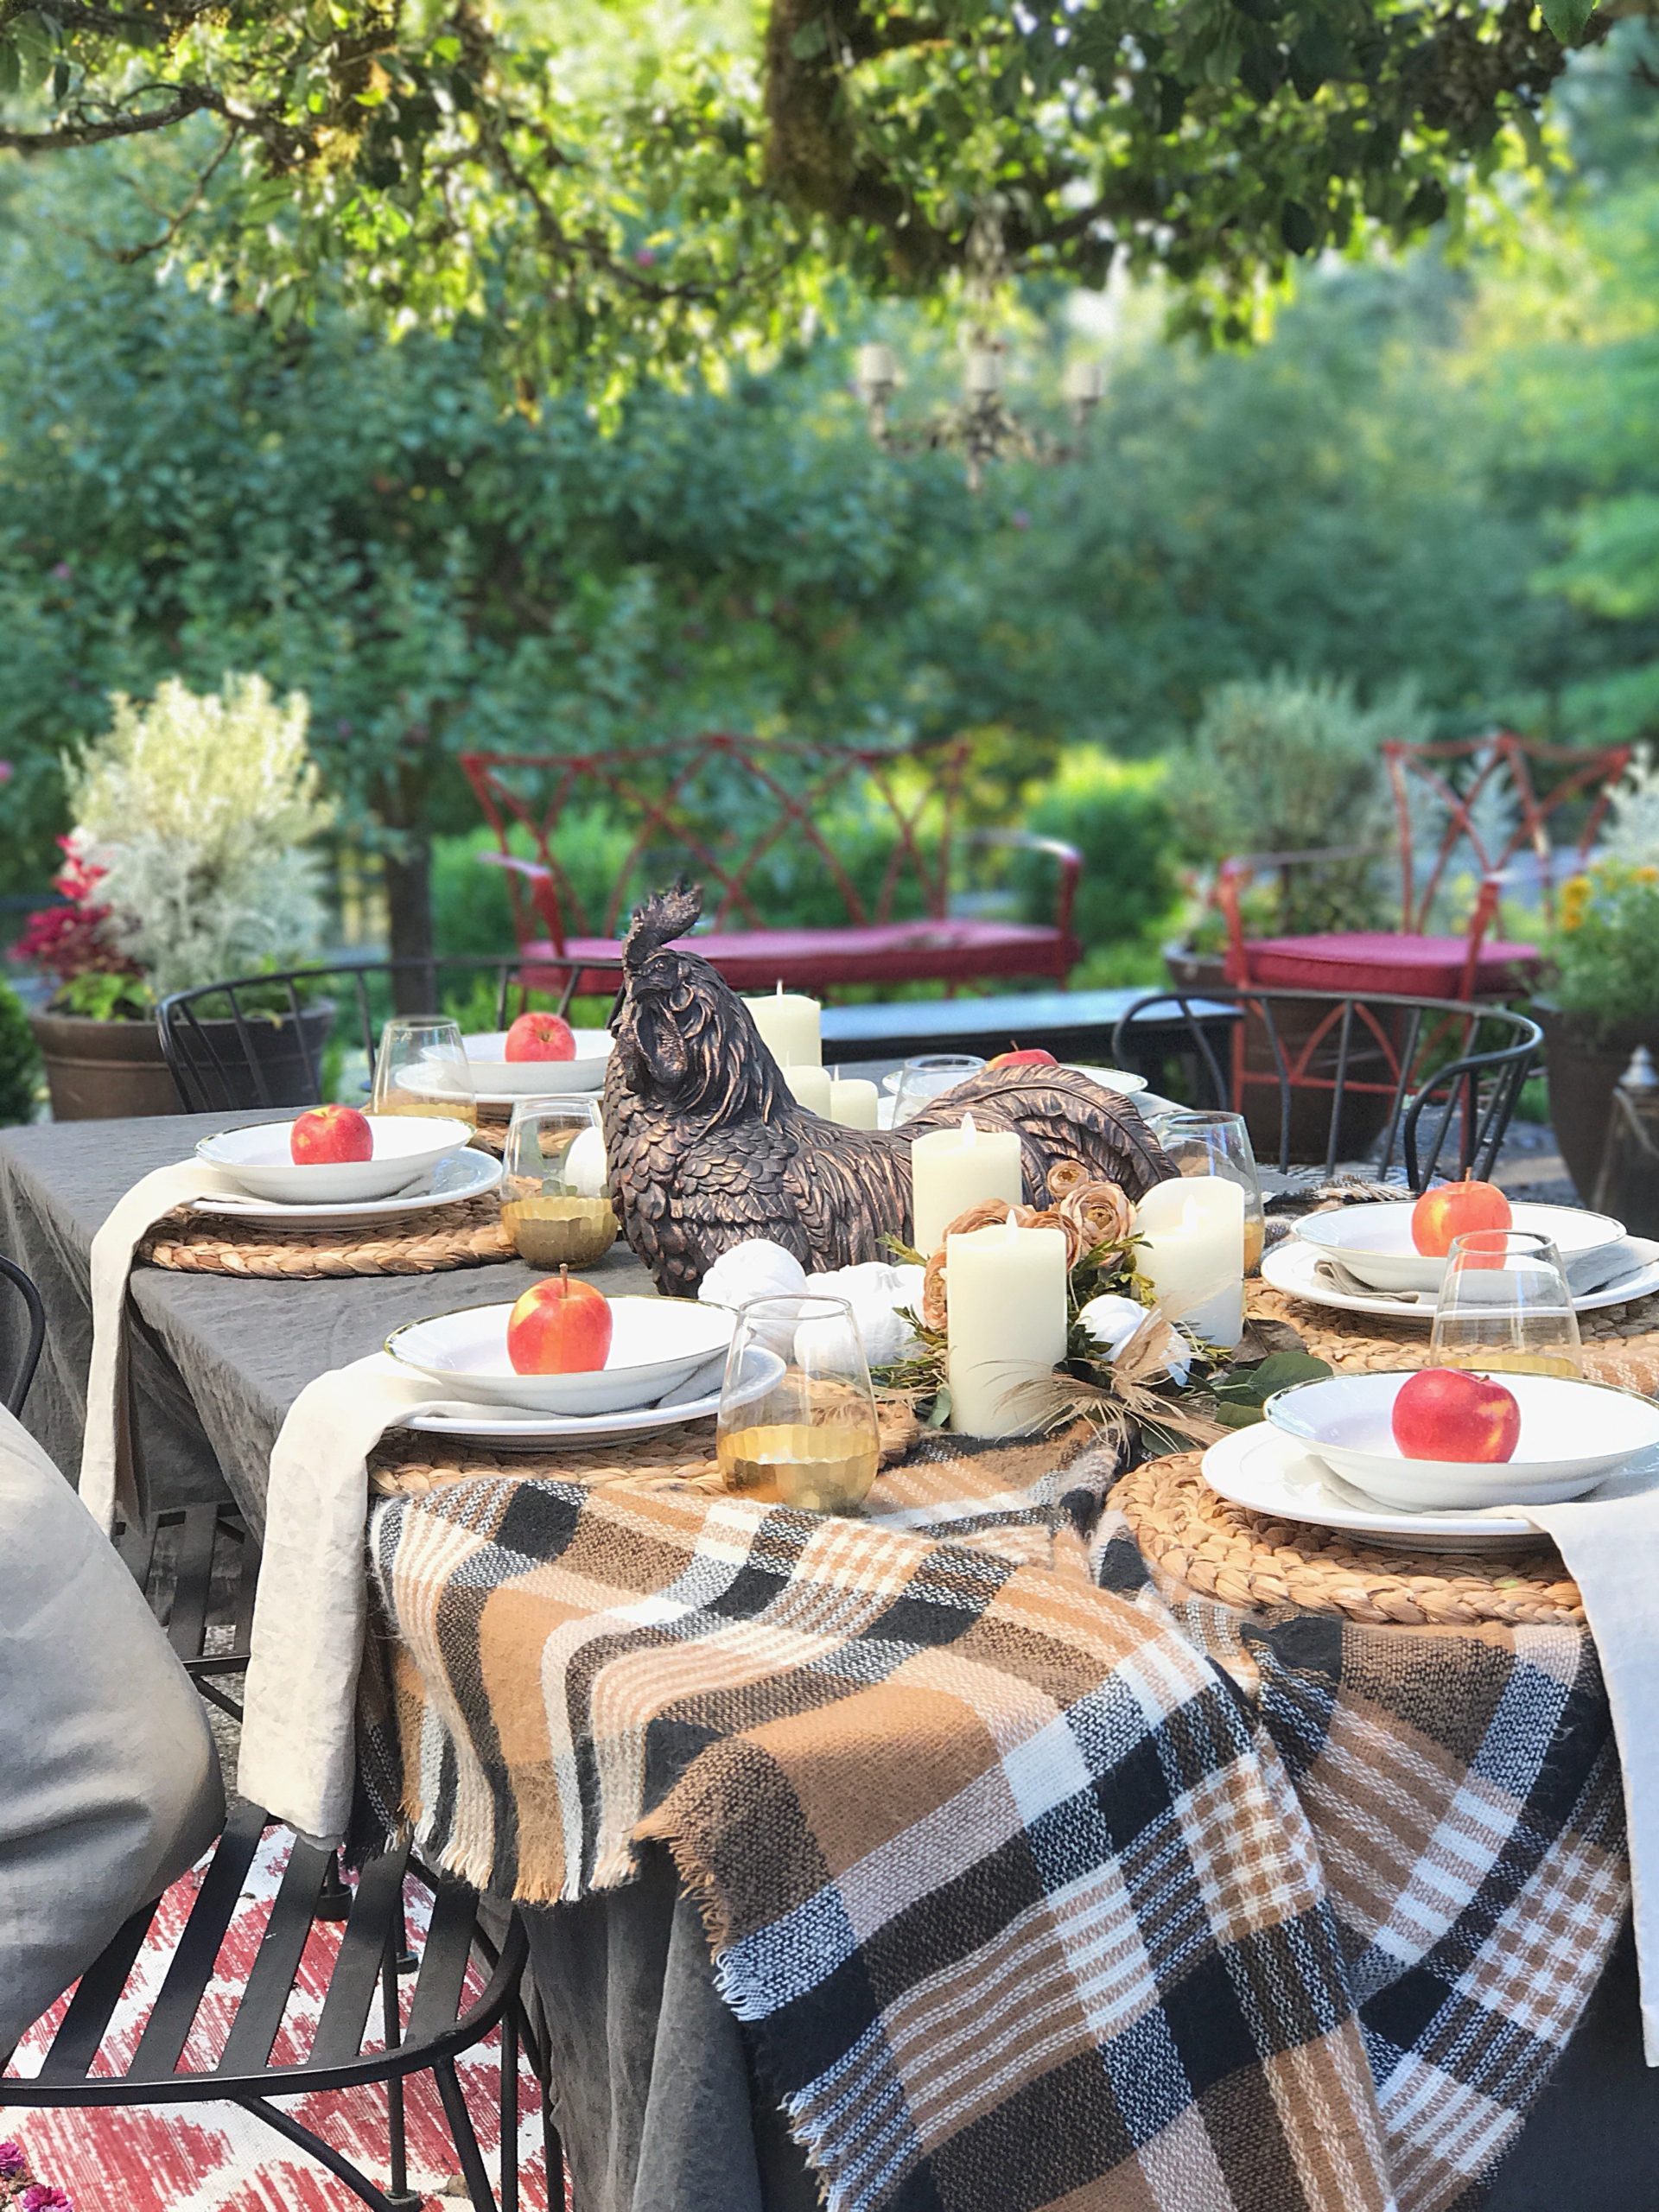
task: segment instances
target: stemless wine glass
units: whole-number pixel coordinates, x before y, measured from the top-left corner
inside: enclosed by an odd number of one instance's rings
[[[717,1458],[724,1488],[735,1495],[819,1512],[850,1512],[861,1507],[878,1471],[880,1441],[874,1394],[858,1321],[847,1300],[805,1293],[767,1294],[739,1306],[717,1418]]]
[[[1430,1342],[1431,1364],[1577,1377],[1584,1371],[1580,1332],[1566,1272],[1558,1249],[1549,1238],[1533,1231],[1491,1230],[1467,1233],[1453,1240],[1435,1311]]]
[[[1264,1206],[1255,1158],[1243,1116],[1231,1111],[1179,1109],[1154,1116],[1151,1128],[1160,1144],[1183,1175],[1210,1175],[1236,1184],[1244,1192],[1244,1268],[1247,1277],[1259,1273],[1265,1237]]]
[[[897,1127],[922,1111],[936,1099],[985,1067],[984,1058],[967,1053],[943,1053],[920,1056],[905,1060],[894,1088],[893,1126]]]
[[[522,1100],[513,1109],[505,1145],[501,1204],[502,1220],[520,1256],[538,1268],[591,1265],[612,1247],[618,1232],[596,1102],[583,1096]]]
[[[376,1058],[371,1108],[373,1113],[451,1116],[475,1128],[477,1116],[474,1080],[458,1022],[433,1016],[394,1016],[384,1027]]]

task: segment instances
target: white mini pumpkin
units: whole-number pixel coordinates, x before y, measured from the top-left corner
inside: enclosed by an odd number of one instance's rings
[[[869,1262],[810,1277],[807,1290],[845,1300],[857,1320],[867,1360],[871,1368],[888,1366],[907,1357],[918,1343],[912,1325],[901,1317],[900,1308],[919,1310],[923,1291],[924,1270],[920,1266]],[[808,1325],[825,1331],[835,1325],[826,1319]]]
[[[1154,1313],[1136,1300],[1123,1294],[1103,1294],[1088,1301],[1077,1313],[1077,1323],[1089,1335],[1109,1363],[1119,1357],[1141,1327],[1154,1318]],[[1185,1385],[1190,1370],[1190,1359],[1173,1359],[1168,1370],[1178,1385]]]
[[[800,1294],[806,1286],[805,1270],[798,1259],[772,1240],[756,1237],[734,1247],[718,1257],[704,1276],[697,1292],[699,1301],[734,1308],[764,1295],[785,1297]],[[786,1307],[760,1319],[753,1338],[783,1358],[790,1357],[794,1341],[795,1317]]]

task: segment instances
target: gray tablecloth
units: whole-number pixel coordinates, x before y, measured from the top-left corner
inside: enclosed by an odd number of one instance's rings
[[[776,2113],[754,2104],[741,2031],[715,1990],[702,1928],[664,1858],[653,1853],[641,1884],[572,1907],[528,1914],[537,1978],[560,2055],[559,2113],[583,2212],[815,2212],[818,2194]],[[257,1526],[261,1523],[270,1447],[293,1397],[318,1374],[372,1352],[395,1325],[423,1314],[514,1297],[535,1275],[514,1263],[423,1277],[267,1283],[137,1269],[131,1292],[137,1438],[152,1508],[231,1491]],[[49,1313],[48,1350],[27,1409],[28,1426],[71,1475],[79,1464],[91,1330],[87,1273],[92,1237],[113,1202],[146,1171],[186,1158],[199,1136],[262,1115],[58,1124],[0,1133],[3,1249],[35,1277]],[[611,1292],[649,1288],[644,1271],[621,1245],[591,1274]],[[9,1378],[21,1341],[22,1310],[0,1283],[0,1377]]]
[[[582,2212],[814,2212],[818,2194],[778,2116],[755,2098],[741,2031],[715,1991],[701,1927],[664,1857],[652,1853],[639,1883],[575,1906],[529,1915],[535,1971],[560,2058],[559,2108]],[[516,1295],[533,1274],[516,1263],[435,1276],[270,1284],[137,1270],[132,1288],[137,1433],[152,1505],[222,1494],[225,1481],[257,1526],[261,1522],[270,1449],[292,1398],[315,1376],[371,1352],[401,1320]],[[79,1461],[90,1336],[88,1256],[92,1235],[113,1201],[146,1171],[185,1158],[199,1136],[260,1114],[47,1126],[0,1132],[0,1192],[5,1249],[41,1285],[50,1323],[46,1357],[27,1411],[28,1425],[62,1468]],[[1555,2212],[1569,2203],[1649,2204],[1659,2146],[1659,2086],[1643,2069],[1628,1942],[1604,1980],[1561,2068],[1507,2162],[1486,2212]],[[643,1271],[620,1246],[595,1274],[612,1291],[647,1287]],[[10,1377],[22,1316],[0,1287],[0,1377]]]

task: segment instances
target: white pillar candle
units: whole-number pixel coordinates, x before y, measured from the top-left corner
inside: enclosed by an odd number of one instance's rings
[[[1230,1350],[1237,1347],[1243,1331],[1244,1194],[1238,1184],[1213,1176],[1179,1177],[1156,1185],[1145,1195],[1135,1210],[1135,1226],[1142,1238],[1138,1263],[1154,1287],[1160,1311],[1204,1340]]]
[[[859,1078],[842,1078],[837,1076],[830,1079],[830,1118],[842,1126],[874,1130],[878,1125],[878,1091],[874,1082]]]
[[[812,1065],[785,1065],[782,1070],[784,1078],[798,1102],[812,1112],[831,1119],[831,1078],[822,1066]]]
[[[1040,1413],[1029,1387],[1051,1373],[1065,1357],[1067,1340],[1066,1239],[1059,1228],[1021,1228],[1012,1221],[951,1236],[946,1241],[947,1369],[953,1430],[978,1436],[1006,1436],[1027,1433],[1039,1425]]]
[[[780,983],[774,994],[744,1000],[764,1042],[780,1067],[821,1065],[820,1002],[806,995],[784,992]]]
[[[952,1220],[969,1208],[988,1199],[1003,1199],[1017,1206],[1024,1198],[1020,1140],[1014,1131],[977,1128],[970,1114],[964,1114],[959,1128],[932,1131],[914,1139],[911,1149],[912,1182],[912,1243],[925,1258],[937,1249]]]

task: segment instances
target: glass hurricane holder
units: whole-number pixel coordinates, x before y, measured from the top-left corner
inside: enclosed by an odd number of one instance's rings
[[[1453,1240],[1434,1315],[1429,1346],[1431,1365],[1577,1377],[1584,1372],[1580,1337],[1565,1268],[1554,1243],[1537,1232],[1495,1230],[1468,1233]]]
[[[716,1452],[722,1484],[728,1492],[760,1502],[823,1513],[854,1513],[862,1506],[880,1465],[880,1437],[874,1393],[857,1319],[846,1300],[815,1294],[779,1294],[752,1299],[739,1306],[718,1411]]]
[[[384,1026],[376,1055],[371,1102],[372,1111],[377,1114],[452,1117],[476,1128],[477,1111],[474,1079],[459,1024],[454,1020],[429,1016],[395,1016]]]
[[[986,1067],[985,1059],[974,1054],[928,1054],[904,1061],[893,1092],[893,1126],[897,1127],[925,1110],[938,1098]]]
[[[500,1201],[502,1220],[520,1257],[537,1268],[590,1265],[611,1249],[619,1230],[612,1200],[597,1103],[588,1097],[527,1099],[514,1108],[505,1141]]]
[[[1265,1241],[1265,1209],[1255,1159],[1243,1116],[1230,1111],[1184,1109],[1154,1116],[1153,1135],[1183,1176],[1212,1176],[1237,1185],[1244,1192],[1244,1271],[1247,1278],[1259,1274]]]

